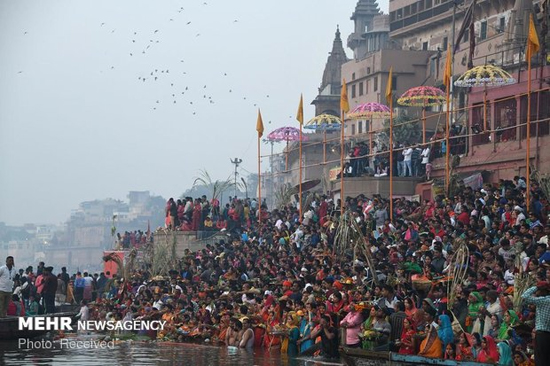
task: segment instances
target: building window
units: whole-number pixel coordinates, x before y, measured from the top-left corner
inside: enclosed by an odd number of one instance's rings
[[[422,46],[422,50],[427,51],[428,49],[428,42],[423,42]]]
[[[371,68],[369,67],[367,67],[367,75],[371,73]]]
[[[355,135],[355,124],[352,124],[351,127],[351,135]]]
[[[359,84],[359,94],[361,97],[364,93],[364,84],[365,83],[361,82]]]
[[[355,77],[355,73],[352,73],[352,80],[355,80],[356,76]]]
[[[446,51],[448,47],[448,37],[444,37],[443,40],[443,50]]]
[[[480,38],[481,40],[485,40],[487,37],[487,21],[482,21],[481,24]]]
[[[498,33],[503,33],[505,28],[505,17],[501,17],[500,16],[499,21]]]
[[[378,80],[377,76],[375,76],[373,82],[373,90],[374,92],[378,91]]]
[[[426,7],[424,8],[429,9],[432,7],[432,0],[426,0]]]
[[[392,76],[392,90],[397,90],[397,76]]]
[[[466,30],[462,39],[463,39],[463,43],[465,43],[469,42],[469,32],[470,34],[469,30]]]
[[[368,94],[369,92],[369,80],[366,81],[366,86],[365,93]]]
[[[351,97],[354,98],[356,97],[356,84],[353,84],[351,87]]]
[[[363,132],[363,128],[362,128],[363,126],[362,121],[358,121],[358,134],[362,134]]]

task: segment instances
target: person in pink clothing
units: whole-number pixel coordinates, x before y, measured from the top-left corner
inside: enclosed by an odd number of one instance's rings
[[[357,348],[361,346],[361,341],[358,335],[361,331],[361,324],[363,323],[364,319],[362,314],[359,310],[356,305],[352,303],[349,306],[349,312],[339,324],[346,329],[346,345],[349,347],[357,347]]]

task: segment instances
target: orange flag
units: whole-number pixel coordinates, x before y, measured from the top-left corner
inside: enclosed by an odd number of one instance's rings
[[[303,95],[301,95],[298,109],[296,118],[299,122],[301,126],[302,125],[304,120],[303,107]]]
[[[388,79],[386,86],[386,90],[385,94],[386,98],[386,101],[389,105],[389,102],[392,98],[392,91],[393,87],[392,85],[393,71],[393,67],[390,67]]]
[[[347,87],[345,79],[344,78],[342,86],[341,91],[340,108],[342,112],[346,112],[346,114],[349,110],[349,103],[347,93]]]
[[[529,27],[527,45],[527,55],[528,59],[532,58],[534,54],[538,52],[540,48],[540,44],[538,36],[534,22],[532,13],[531,15],[530,13]]]
[[[451,82],[452,72],[452,63],[451,48],[449,47],[448,49],[447,56],[444,73],[443,76],[443,82],[446,87],[446,90],[449,90]]]
[[[264,130],[264,128],[261,113],[259,108],[258,111],[258,115],[256,129],[258,133],[258,138],[261,138],[263,134]]]

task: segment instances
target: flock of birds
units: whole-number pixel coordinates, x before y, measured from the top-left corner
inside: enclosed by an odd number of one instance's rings
[[[200,75],[201,71],[185,68],[186,62],[184,59],[168,61],[173,68],[152,66],[149,70],[136,75],[136,81],[144,87],[155,84],[160,84],[160,95],[158,86],[151,90],[151,103],[150,107],[154,112],[170,105],[186,105],[185,111],[193,115],[199,114],[203,108],[216,105],[217,101],[221,99],[227,100],[229,98],[234,102],[240,101],[246,109],[251,107],[257,109],[261,102],[265,102],[269,95],[250,97],[236,87],[230,86],[233,79],[228,71],[222,71],[213,74],[203,73],[211,77],[225,78],[223,84],[228,86],[222,89],[218,86],[210,88],[205,84],[195,85],[186,78],[196,72],[204,83],[205,79],[203,75]],[[163,41],[163,28],[147,32],[132,31],[128,40],[130,44],[127,55],[131,62],[139,57],[146,57],[149,53],[162,52],[160,46]],[[188,28],[195,38],[202,35],[197,29],[193,29],[193,25],[198,22],[191,20],[182,20],[182,15],[186,13],[184,7],[180,7],[175,15],[167,20],[170,22],[185,22],[183,29]],[[111,34],[119,33],[116,28],[111,28],[107,22],[103,22],[98,26]],[[111,71],[124,68],[124,65],[116,66],[112,64],[106,68]],[[229,22],[234,25],[240,22],[237,18]],[[203,2],[202,6],[208,6],[208,2]],[[289,116],[289,119],[294,119],[294,116]],[[24,35],[29,34],[25,30]],[[272,121],[266,121],[269,125]],[[101,74],[105,70],[100,70]],[[19,70],[19,74],[24,72]]]

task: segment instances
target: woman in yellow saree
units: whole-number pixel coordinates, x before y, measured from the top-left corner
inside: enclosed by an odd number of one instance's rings
[[[425,357],[432,358],[441,358],[443,353],[442,343],[438,336],[437,330],[432,325],[428,324],[426,327],[426,338],[422,341],[420,345],[420,349],[418,355]]]

